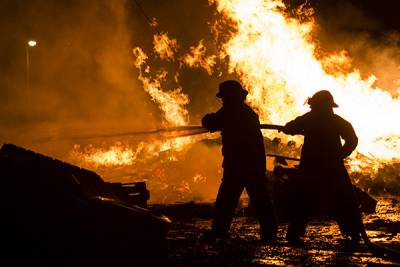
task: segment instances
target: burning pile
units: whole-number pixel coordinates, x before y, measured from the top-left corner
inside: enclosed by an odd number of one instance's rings
[[[248,103],[258,111],[262,123],[283,124],[308,110],[303,101],[318,90],[327,89],[331,91],[340,107],[337,112],[352,123],[359,138],[359,146],[347,163],[357,183],[375,191],[385,191],[399,192],[400,136],[400,124],[396,122],[400,116],[400,98],[374,86],[377,77],[372,76],[362,80],[359,70],[355,69],[350,71],[351,60],[344,51],[327,54],[318,46],[312,35],[315,25],[312,9],[303,5],[296,10],[296,17],[289,16],[285,4],[280,0],[209,0],[210,6],[216,9],[214,21],[210,23],[220,53],[215,55],[209,54],[202,38],[197,44],[186,50],[181,48],[177,40],[168,36],[167,32],[158,32],[154,35],[152,55],[147,53],[140,47],[133,48],[134,62],[144,89],[158,106],[162,114],[164,127],[189,125],[190,120],[187,106],[190,102],[179,82],[180,75],[179,71],[183,68],[200,68],[205,70],[208,75],[222,77],[221,73],[216,74],[215,68],[224,69],[226,74],[238,77],[249,92]],[[186,137],[178,139],[154,140],[132,144],[119,143],[101,148],[91,146],[83,148],[76,147],[71,155],[82,164],[100,168],[104,166],[110,167],[135,166],[140,162],[149,169],[149,177],[154,176],[148,183],[160,183],[160,175],[157,170],[166,168],[171,162],[185,162],[185,154],[193,143],[205,139],[207,135],[196,137]],[[175,65],[171,68],[153,69],[153,58]],[[265,132],[267,138],[279,137],[286,142],[290,141],[287,136],[282,136],[277,133]],[[184,199],[190,198],[192,193],[188,182],[179,189],[189,193]],[[171,185],[172,177],[165,179],[165,186]],[[192,177],[203,177],[210,178],[203,174],[193,173]],[[151,26],[158,27],[155,18]],[[301,143],[301,139],[295,138],[296,143]],[[220,165],[217,161],[209,164]],[[379,190],[375,186],[383,188]]]

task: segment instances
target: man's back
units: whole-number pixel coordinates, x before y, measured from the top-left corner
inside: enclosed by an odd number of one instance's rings
[[[229,106],[224,106],[215,113],[210,114],[204,118],[203,123],[206,128],[216,131],[221,131],[222,141],[223,146],[222,151],[224,158],[223,166],[225,171],[235,171],[253,173],[265,173],[265,153],[263,139],[260,127],[258,116],[249,106],[242,102],[241,104]]]
[[[301,164],[307,166],[315,166],[319,163],[326,163],[333,164],[342,162],[342,159],[349,155],[357,145],[357,137],[350,123],[336,114],[321,114],[313,112],[309,112],[288,123],[286,127],[289,133],[301,134],[305,136],[304,143],[302,150],[302,159]],[[342,146],[341,138],[345,139],[345,144]]]

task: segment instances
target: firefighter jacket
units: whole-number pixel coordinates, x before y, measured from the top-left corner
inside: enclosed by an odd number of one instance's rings
[[[220,131],[222,138],[222,153],[224,158],[223,163],[224,172],[234,173],[239,174],[243,173],[252,174],[264,174],[266,170],[266,161],[263,137],[260,128],[259,116],[245,103],[238,103],[234,105],[225,105],[215,113],[211,113],[204,116],[202,122],[203,126],[211,132]]]
[[[339,164],[343,164],[343,159],[350,155],[357,145],[358,139],[351,124],[344,119],[332,112],[327,114],[311,111],[298,117],[294,120],[287,123],[284,127],[284,132],[288,134],[299,134],[304,135],[304,143],[302,149],[300,167],[304,168],[320,166],[320,167]],[[345,140],[343,146],[341,140],[341,139]]]

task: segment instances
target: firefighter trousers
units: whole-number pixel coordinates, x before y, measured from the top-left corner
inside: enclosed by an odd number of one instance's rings
[[[265,174],[248,176],[230,175],[228,176],[224,174],[218,193],[216,200],[212,228],[217,235],[224,236],[228,234],[234,213],[243,190],[245,187],[249,196],[251,205],[255,208],[256,216],[260,224],[260,232],[261,238],[270,239],[275,239],[277,232],[277,226],[275,212],[266,187],[266,179]]]

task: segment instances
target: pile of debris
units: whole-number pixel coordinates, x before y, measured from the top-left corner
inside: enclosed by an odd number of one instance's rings
[[[7,143],[0,149],[0,169],[2,188],[1,198],[3,229],[2,240],[6,247],[3,251],[6,258],[17,266],[94,266],[125,266],[129,263],[140,266],[151,264],[166,257],[166,237],[171,221],[166,217],[124,201],[138,202],[145,206],[148,195],[139,193],[147,191],[142,184],[132,190],[133,185],[107,184],[95,173],[24,149]]]

